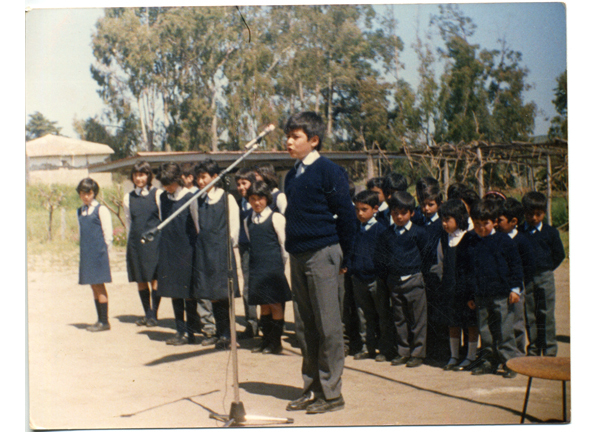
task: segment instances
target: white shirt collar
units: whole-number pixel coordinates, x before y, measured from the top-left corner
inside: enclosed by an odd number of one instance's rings
[[[526,230],[530,230],[535,228],[537,231],[541,231],[542,230],[543,222],[541,222],[536,226],[529,225],[526,221],[525,226]]]
[[[450,247],[454,247],[459,243],[466,232],[465,230],[457,229],[452,233],[448,234],[448,244]]]
[[[253,211],[252,214],[252,221],[255,223],[261,223],[263,222],[271,215],[272,211],[268,205],[263,211],[259,214]],[[261,216],[258,220],[257,216],[259,215]]]
[[[437,212],[431,217],[427,217],[429,216],[424,215],[428,220],[431,223],[437,220],[438,219],[439,219],[438,213]]]
[[[388,207],[388,205],[386,201],[384,201],[379,205],[378,212],[380,213],[385,211]]]
[[[175,194],[169,194],[167,191],[167,197],[173,201],[177,201],[187,194],[189,191],[185,188],[178,186],[178,187],[174,193]]]
[[[408,231],[410,230],[412,226],[412,222],[409,220],[406,225],[402,226],[404,227],[397,227],[399,226],[395,225],[395,230],[403,232],[401,231],[403,230]]]
[[[374,215],[371,219],[364,224],[364,229],[368,231],[377,221],[376,217]],[[361,224],[362,226],[362,223]]]
[[[495,228],[493,228],[489,235],[485,237],[488,237],[494,235],[496,232]],[[483,237],[482,237],[477,234],[478,237],[481,238],[485,238]]]
[[[141,196],[145,196],[149,194],[149,188],[146,186],[142,188],[137,187],[136,186],[134,190],[136,195]]]
[[[315,149],[302,159],[302,164],[306,166],[310,165],[316,161],[320,156],[319,152]]]
[[[516,227],[515,226],[512,231],[507,234],[509,235],[511,239],[515,239],[513,238],[517,235],[518,231]]]

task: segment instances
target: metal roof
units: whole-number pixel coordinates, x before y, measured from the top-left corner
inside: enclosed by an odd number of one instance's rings
[[[110,155],[115,152],[107,145],[55,135],[48,134],[42,137],[26,142],[26,156],[31,157],[63,156],[86,155]]]

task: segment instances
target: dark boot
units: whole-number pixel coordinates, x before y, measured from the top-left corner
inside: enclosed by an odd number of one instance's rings
[[[269,345],[270,341],[267,335],[271,333],[273,325],[272,315],[264,315],[260,317],[260,324],[262,333],[261,344],[252,349],[251,353],[258,353],[263,351]]]
[[[283,333],[284,322],[283,318],[278,320],[272,320],[272,325],[270,333],[268,335],[268,345],[263,349],[262,354],[279,354],[282,350],[281,337]]]

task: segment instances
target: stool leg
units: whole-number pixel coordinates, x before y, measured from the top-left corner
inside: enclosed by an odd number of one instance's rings
[[[524,422],[525,416],[528,403],[528,401],[530,393],[530,389],[532,381],[532,377],[529,377],[528,382],[525,398],[524,403],[523,410],[520,422],[522,425]]]
[[[567,403],[566,392],[566,381],[564,381],[562,382],[563,392],[563,420],[566,424],[567,420],[567,406],[566,408]]]

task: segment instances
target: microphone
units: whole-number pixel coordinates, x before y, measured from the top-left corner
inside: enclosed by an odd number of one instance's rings
[[[245,149],[249,149],[260,142],[264,136],[276,129],[274,124],[271,124],[265,128],[257,137],[245,145]]]

